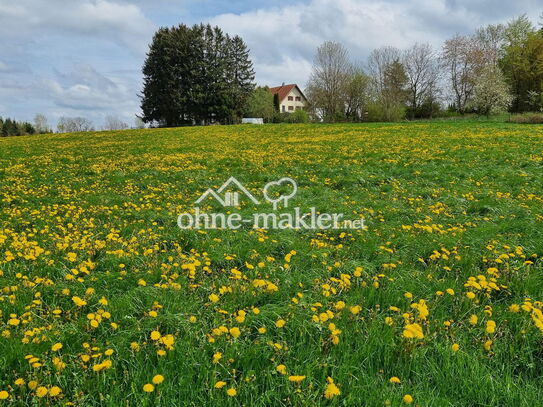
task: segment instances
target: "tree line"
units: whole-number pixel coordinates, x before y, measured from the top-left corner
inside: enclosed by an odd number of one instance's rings
[[[46,116],[42,114],[36,114],[33,121],[34,122],[18,121],[8,118],[4,119],[0,118],[0,137],[53,133],[55,131],[49,125]],[[86,132],[97,131],[92,121],[83,117],[66,117],[64,116],[59,118],[56,128],[57,133],[80,132]],[[132,127],[116,116],[108,114],[105,118],[104,123],[99,129],[104,131],[123,130],[131,128],[134,129],[141,129],[145,128],[145,123],[137,116]]]
[[[23,121],[17,121],[13,119],[0,117],[0,137],[17,136],[48,133],[52,131],[45,125],[44,127],[42,119],[44,119],[44,115],[36,115],[34,123]]]
[[[537,27],[524,15],[505,24],[489,25],[478,29],[471,35],[457,35],[447,40],[438,52],[428,44],[418,43],[404,50],[388,46],[372,50],[365,65],[352,62],[345,47],[335,42],[325,42],[317,50],[312,71],[306,89],[312,115],[322,121],[391,121],[403,119],[431,118],[437,115],[445,115],[473,113],[484,115],[508,111],[514,113],[543,110],[543,29]]]

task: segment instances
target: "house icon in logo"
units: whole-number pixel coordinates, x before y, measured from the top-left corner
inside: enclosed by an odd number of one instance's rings
[[[216,191],[210,188],[205,191],[195,203],[198,204],[205,200],[207,197],[211,196],[215,198],[222,206],[227,207],[234,207],[239,206],[239,192],[230,192],[228,191],[224,193],[224,198],[222,198],[220,194],[228,188],[232,186],[236,188],[240,191],[255,204],[259,204],[259,202],[235,177],[231,177]]]

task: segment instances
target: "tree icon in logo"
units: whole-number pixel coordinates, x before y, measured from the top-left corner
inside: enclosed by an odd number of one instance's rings
[[[275,181],[273,181],[266,184],[263,189],[263,194],[265,198],[268,202],[272,203],[274,211],[275,209],[276,211],[278,206],[281,201],[285,208],[288,207],[288,200],[295,196],[297,192],[297,184],[292,178],[285,177]],[[282,194],[277,198],[271,197],[269,194],[269,189],[275,187],[281,187],[284,185],[290,185],[291,189],[290,193],[286,195]]]

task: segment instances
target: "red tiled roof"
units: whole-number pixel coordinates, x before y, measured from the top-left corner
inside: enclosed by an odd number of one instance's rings
[[[292,89],[296,87],[299,92],[301,93],[305,100],[305,96],[298,86],[295,84],[287,84],[289,85],[284,85],[276,87],[270,88],[270,92],[273,94],[278,94],[279,100],[279,102],[281,102],[286,98],[288,94]]]

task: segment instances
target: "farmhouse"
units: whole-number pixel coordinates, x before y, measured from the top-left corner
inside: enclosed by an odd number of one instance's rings
[[[270,88],[270,90],[274,95],[278,95],[279,102],[280,112],[285,113],[283,112],[291,113],[297,110],[304,109],[307,105],[307,100],[304,94],[296,84],[290,84],[286,85],[284,84],[281,86]]]

